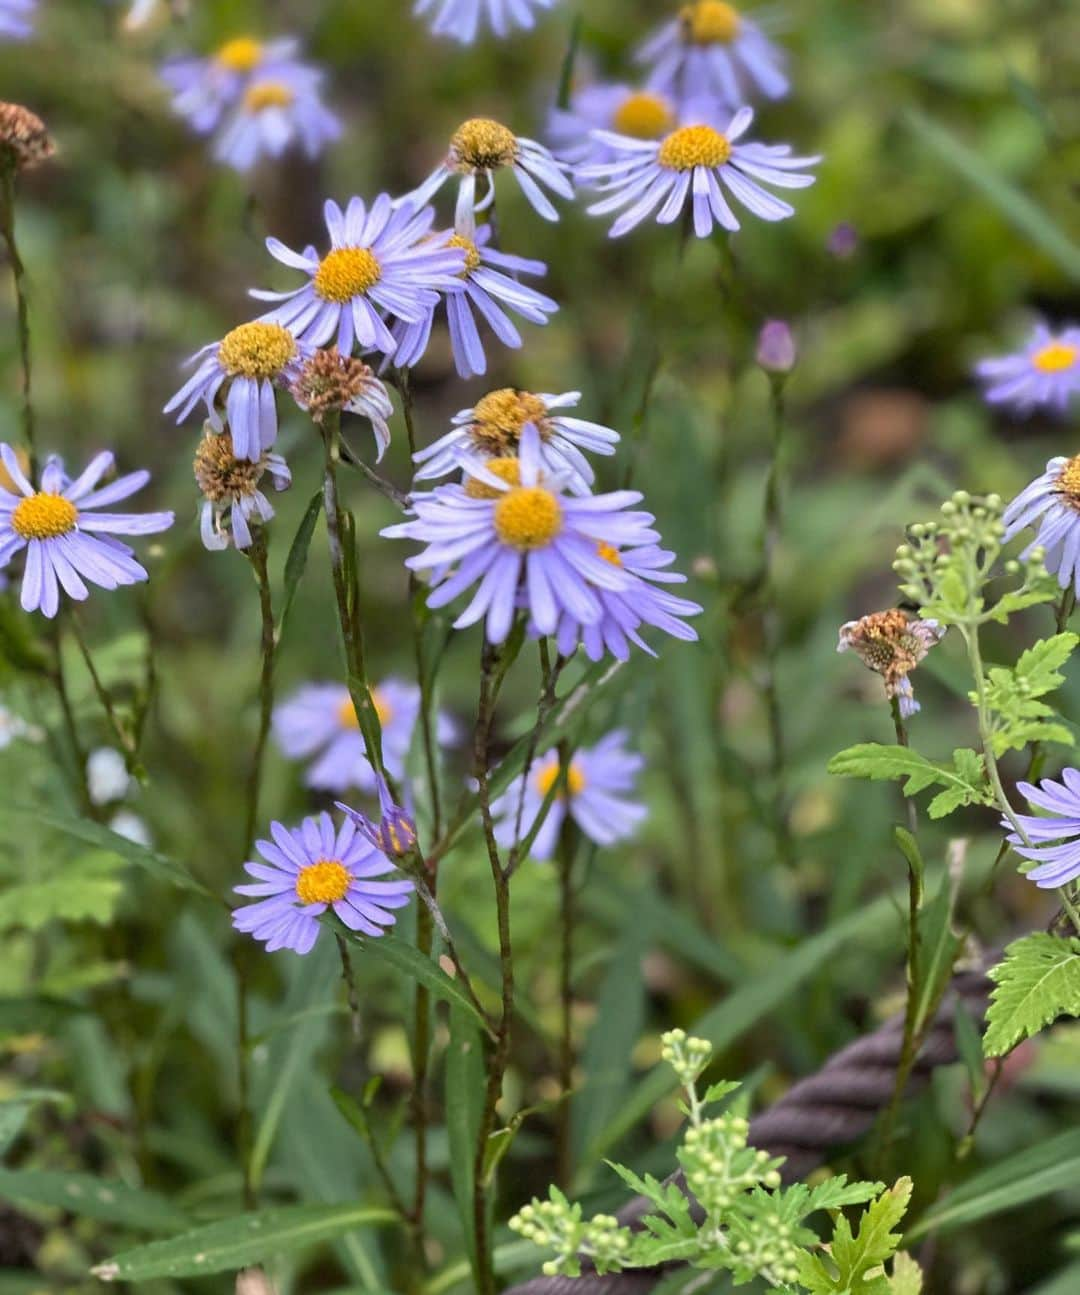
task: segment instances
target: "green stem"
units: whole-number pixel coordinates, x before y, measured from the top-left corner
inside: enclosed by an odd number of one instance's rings
[[[86,753],[81,741],[70,696],[63,659],[58,625],[54,620],[49,626],[49,635],[52,643],[54,664],[49,676],[57,693],[63,723],[74,765],[73,779],[77,796],[84,813],[92,819],[100,818],[97,808],[91,800],[87,778]]]
[[[259,689],[260,707],[258,732],[248,779],[244,853],[250,852],[255,839],[258,816],[258,801],[266,750],[272,719],[274,696],[274,673],[276,642],[274,617],[268,573],[268,551],[264,530],[260,527],[254,531],[252,546],[246,552],[255,576],[259,594],[261,629],[261,667]]]
[[[31,339],[25,269],[17,248],[15,229],[15,186],[16,168],[13,160],[9,159],[0,173],[0,233],[6,244],[11,263],[17,310],[17,333],[22,375],[22,416],[23,434],[29,457],[29,474],[32,481],[37,481],[37,458],[31,388]]]
[[[573,1045],[573,948],[574,920],[573,864],[577,848],[577,826],[568,812],[560,830],[557,859],[559,878],[560,988],[559,1080],[561,1099],[559,1104],[556,1134],[558,1182],[563,1189],[568,1188],[572,1175],[571,1112],[569,1098],[573,1085],[574,1050]],[[560,751],[560,777],[565,785],[569,775],[569,752]]]
[[[108,721],[110,727],[124,756],[129,773],[140,778],[146,775],[138,760],[135,739],[121,720],[111,696],[98,672],[91,653],[77,612],[72,607],[68,617],[74,638],[91,679],[94,690]]]
[[[766,705],[770,743],[775,841],[779,861],[789,867],[793,862],[793,846],[787,807],[785,743],[782,710],[778,684],[779,662],[783,630],[776,584],[776,556],[783,532],[783,455],[785,424],[784,375],[770,375],[771,411],[771,455],[764,500],[765,522],[762,543],[762,565],[765,600],[763,619],[764,663],[762,690]]]

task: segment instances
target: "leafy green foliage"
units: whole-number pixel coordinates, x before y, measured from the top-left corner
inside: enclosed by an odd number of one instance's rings
[[[882,1268],[895,1252],[902,1236],[894,1230],[906,1213],[912,1190],[911,1179],[903,1178],[867,1207],[854,1234],[846,1217],[842,1215],[836,1221],[827,1259],[804,1251],[797,1259],[798,1279],[812,1295],[845,1295],[849,1292],[863,1292],[867,1295],[886,1295],[892,1287]]]
[[[123,883],[119,877],[126,867],[123,861],[107,854],[91,852],[66,863],[62,869],[50,870],[52,874],[16,883],[4,889],[0,906],[0,930],[22,927],[38,931],[52,921],[110,923],[123,892]]]
[[[1040,641],[1022,653],[1014,667],[991,667],[987,673],[986,703],[992,713],[991,740],[995,755],[999,756],[1009,750],[1020,749],[1034,742],[1053,742],[1072,746],[1076,740],[1069,728],[1054,719],[1054,709],[1039,699],[1061,686],[1065,677],[1059,672],[1080,642],[1080,637],[1068,631]],[[977,697],[972,693],[972,701],[977,703]]]
[[[1045,933],[1034,933],[1013,942],[1006,948],[1004,959],[988,973],[995,984],[987,1014],[988,1027],[984,1036],[984,1050],[987,1057],[1003,1056],[1021,1041],[1063,1015],[1080,1017],[1080,939],[1058,937]]]
[[[908,747],[863,742],[838,753],[829,761],[828,771],[838,776],[864,778],[872,780],[903,780],[903,795],[910,797],[934,785],[944,788],[930,802],[928,812],[931,818],[939,818],[969,804],[993,804],[993,796],[986,780],[983,757],[974,751],[962,748],[954,751],[951,763],[935,763]]]

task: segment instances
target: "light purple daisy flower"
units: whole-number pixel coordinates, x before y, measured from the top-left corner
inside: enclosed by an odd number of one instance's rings
[[[534,10],[551,8],[558,0],[418,0],[413,11],[419,16],[434,14],[431,30],[436,36],[446,36],[465,44],[471,44],[476,38],[483,19],[496,36],[503,39],[513,28],[531,29],[535,21]]]
[[[208,134],[217,126],[225,110],[237,102],[254,76],[265,76],[271,69],[276,76],[297,65],[294,60],[300,44],[293,37],[264,42],[249,36],[239,36],[226,41],[210,57],[183,57],[167,61],[160,70],[160,77],[173,92],[172,108],[199,134]]]
[[[1057,573],[1058,583],[1064,590],[1071,582],[1080,593],[1080,454],[1071,458],[1061,456],[1048,460],[1045,472],[1025,487],[1005,509],[1002,519],[1006,527],[1004,541],[1008,542],[1026,527],[1039,526],[1034,540],[1026,546],[1021,556],[1025,558],[1037,547],[1045,551],[1045,567],[1052,574]]]
[[[339,138],[342,130],[340,121],[323,103],[320,96],[322,73],[299,63],[274,69],[252,78],[224,120],[213,147],[214,158],[242,173],[251,170],[263,156],[276,159],[296,145],[309,160],[319,157],[327,144]]]
[[[651,513],[626,511],[643,496],[626,490],[583,498],[563,494],[570,475],[543,473],[539,430],[530,422],[520,434],[520,457],[465,461],[466,485],[446,485],[411,499],[416,519],[382,530],[383,536],[419,540],[427,545],[423,552],[405,561],[410,570],[433,570],[436,586],[426,602],[431,609],[445,606],[479,581],[479,588],[453,626],[460,629],[485,618],[488,641],[499,644],[507,637],[518,609],[520,589],[528,612],[541,634],[552,634],[565,614],[584,624],[595,624],[604,613],[595,589],[625,590],[636,578],[600,558],[596,545],[602,539],[618,545],[646,544],[658,540]]]
[[[342,802],[335,802],[337,808],[343,811],[356,825],[373,846],[388,857],[401,858],[411,853],[417,845],[417,833],[414,819],[406,809],[395,802],[385,778],[377,774],[376,779],[380,811],[380,816],[377,822]]]
[[[340,684],[307,684],[276,708],[273,719],[274,734],[281,749],[288,758],[313,760],[304,777],[308,787],[340,793],[352,788],[375,793],[378,788],[377,778],[366,757],[364,742],[349,692]],[[391,778],[401,779],[420,710],[420,691],[417,686],[393,677],[383,680],[371,690],[382,733],[382,756],[387,771]],[[455,727],[447,717],[439,715],[436,722],[436,741],[446,746],[455,740]]]
[[[699,237],[709,237],[715,224],[734,232],[741,227],[723,189],[754,215],[769,222],[792,217],[795,209],[763,188],[762,183],[785,189],[804,188],[814,183],[814,177],[802,169],[816,164],[820,157],[794,157],[789,146],[737,142],[753,122],[752,109],[741,108],[723,132],[698,117],[695,124],[682,125],[658,142],[637,140],[597,131],[596,138],[614,151],[615,161],[583,166],[577,174],[583,183],[595,186],[604,196],[587,209],[593,215],[621,212],[610,231],[611,238],[623,235],[656,212],[656,222],[667,225],[678,219],[689,201],[692,205],[694,232]]]
[[[568,474],[568,488],[572,493],[589,494],[595,475],[582,450],[606,456],[612,455],[620,434],[610,428],[561,412],[579,404],[581,392],[537,393],[505,388],[489,392],[474,407],[462,410],[453,417],[451,431],[414,455],[417,481],[438,479],[460,470],[469,460],[517,455],[523,428],[530,423],[540,432],[540,456],[543,470],[550,475]]]
[[[240,551],[251,546],[252,540],[251,523],[264,524],[274,517],[274,509],[260,487],[264,476],[268,476],[278,492],[291,485],[291,473],[283,457],[278,454],[264,452],[256,462],[236,457],[229,431],[218,433],[208,428],[195,455],[194,475],[204,498],[200,519],[200,536],[205,547],[212,551],[225,550],[231,542]]]
[[[647,814],[645,806],[632,798],[638,776],[645,762],[640,755],[626,750],[627,733],[615,729],[594,746],[575,752],[567,770],[566,789],[558,791],[530,851],[538,861],[552,858],[567,811],[584,835],[596,845],[609,846],[632,837]],[[513,847],[520,806],[520,834],[522,838],[531,830],[546,797],[559,778],[560,762],[557,751],[552,751],[537,761],[491,804],[497,820],[495,831],[497,842],[505,848]]]
[[[279,261],[310,276],[301,288],[282,293],[253,290],[252,297],[282,302],[264,318],[290,329],[297,338],[318,347],[334,339],[341,354],[350,356],[355,342],[361,350],[375,349],[390,355],[398,344],[383,319],[384,314],[409,322],[420,322],[437,303],[439,291],[455,291],[466,258],[462,249],[448,246],[449,233],[439,239],[430,236],[435,214],[433,208],[395,207],[388,194],[380,194],[368,208],[358,196],[351,199],[344,213],[332,199],[324,204],[324,213],[332,248],[321,259],[311,245],[298,255],[275,238],[267,239],[267,249]]]
[[[649,68],[648,85],[684,103],[699,98],[717,99],[733,111],[748,101],[757,92],[773,100],[785,96],[790,86],[783,70],[784,55],[766,36],[758,24],[723,0],[692,0],[647,39],[637,52],[637,61]]]
[[[1008,404],[1023,413],[1037,406],[1047,406],[1063,413],[1071,398],[1080,390],[1080,328],[1071,326],[1055,335],[1043,324],[1038,324],[1022,351],[1006,356],[982,360],[975,367],[975,372],[986,383],[985,398],[991,404]]]
[[[456,175],[459,179],[455,216],[455,230],[470,235],[476,224],[476,215],[490,208],[495,198],[495,172],[509,168],[529,203],[540,216],[550,221],[559,220],[557,211],[542,189],[541,184],[565,199],[572,199],[574,192],[568,165],[557,160],[548,149],[534,140],[518,136],[500,123],[490,118],[472,118],[461,124],[452,137],[447,157],[419,187],[400,201],[402,206],[417,208],[428,202]],[[487,191],[478,201],[477,184],[483,177],[487,182]]]
[[[1047,778],[1036,786],[1027,782],[1017,782],[1017,789],[1031,805],[1047,812],[1048,816],[1018,816],[1018,820],[1031,844],[1026,847],[1008,819],[1002,818],[1002,826],[1009,832],[1008,841],[1019,856],[1040,864],[1025,875],[1040,888],[1051,889],[1065,886],[1080,879],[1080,770],[1067,768],[1062,771],[1060,782]]]
[[[299,376],[302,364],[310,356],[312,348],[299,344],[291,332],[279,324],[259,321],[238,326],[218,342],[207,345],[189,359],[188,364],[199,364],[192,376],[163,408],[166,414],[175,412],[177,424],[183,422],[201,400],[205,406],[210,426],[218,433],[225,427],[216,403],[224,388],[224,412],[232,437],[232,447],[236,457],[254,462],[276,441],[278,425],[274,386],[290,386]]]
[[[547,270],[545,263],[504,253],[490,246],[491,228],[483,225],[473,237],[454,233],[448,245],[463,250],[467,259],[458,290],[445,296],[445,305],[457,373],[464,379],[486,373],[487,361],[473,310],[481,316],[504,345],[517,350],[523,345],[520,334],[502,306],[506,307],[533,323],[543,325],[558,308],[557,302],[512,278],[510,274],[545,275]],[[413,367],[427,350],[436,311],[433,307],[424,319],[415,323],[398,322],[392,329],[397,342],[392,361],[399,368]]]
[[[548,137],[557,156],[575,166],[614,160],[616,155],[610,147],[596,138],[595,132],[599,130],[643,140],[658,140],[669,134],[679,121],[676,106],[672,98],[653,90],[637,90],[625,84],[595,84],[584,86],[572,95],[567,109],[554,108],[548,117]]]
[[[36,6],[36,0],[0,0],[0,39],[24,39],[32,33],[32,19]]]
[[[330,908],[348,928],[378,938],[397,921],[391,910],[407,906],[414,884],[406,879],[374,880],[395,872],[395,866],[359,832],[350,819],[336,832],[329,813],[304,819],[299,828],[287,829],[278,821],[271,822],[272,841],[259,840],[255,848],[266,862],[245,862],[245,871],[257,880],[234,887],[235,893],[259,898],[234,910],[232,920],[234,928],[264,943],[269,953],[286,947],[302,955],[311,951],[321,931],[320,916]]]
[[[174,523],[173,512],[135,514],[94,511],[132,495],[149,481],[149,473],[143,470],[120,477],[100,489],[93,488],[113,465],[114,457],[109,451],[97,454],[75,480],[66,475],[60,458],[50,455],[41,474],[41,490],[35,490],[9,444],[0,444],[0,457],[18,494],[0,488],[0,568],[25,548],[27,552],[20,602],[25,611],[39,610],[50,619],[58,613],[60,588],[78,602],[89,597],[85,580],[106,590],[147,580],[147,572],[134,558],[132,549],[112,535],[162,532]]]

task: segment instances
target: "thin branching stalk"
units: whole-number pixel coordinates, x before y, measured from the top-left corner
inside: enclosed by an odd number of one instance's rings
[[[93,688],[105,714],[110,728],[124,757],[128,772],[137,777],[145,776],[138,759],[134,736],[121,719],[111,695],[100,676],[90,651],[80,619],[73,607],[67,618],[72,628],[72,634],[92,682]]]
[[[101,817],[90,796],[87,778],[86,753],[81,740],[70,696],[60,639],[59,625],[55,621],[50,624],[49,635],[53,650],[53,665],[49,675],[57,695],[62,719],[74,766],[73,782],[81,808],[88,817],[95,819]]]

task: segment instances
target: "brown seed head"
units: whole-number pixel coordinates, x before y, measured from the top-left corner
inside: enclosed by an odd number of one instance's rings
[[[40,118],[28,109],[19,104],[0,102],[0,161],[13,166],[17,170],[30,169],[55,154],[55,146]]]
[[[336,347],[317,350],[306,363],[291,389],[298,404],[309,412],[315,422],[320,422],[328,412],[345,409],[363,394],[376,379],[373,370],[359,359],[341,355]]]

